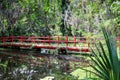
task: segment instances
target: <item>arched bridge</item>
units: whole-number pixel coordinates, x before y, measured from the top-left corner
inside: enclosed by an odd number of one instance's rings
[[[43,48],[46,49],[58,49],[63,52],[67,49],[69,51],[85,52],[90,52],[90,51],[91,39],[93,43],[94,42],[95,42],[96,39],[92,39],[89,37],[78,37],[72,36],[74,37],[70,36],[41,36],[43,37],[35,36],[29,36],[31,37],[23,36],[6,36],[8,37],[3,36],[1,37],[0,38],[0,47],[9,47],[20,48],[24,48],[39,49]],[[120,41],[120,38],[117,39]]]

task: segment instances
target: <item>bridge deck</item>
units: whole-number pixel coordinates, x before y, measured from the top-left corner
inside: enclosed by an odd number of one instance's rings
[[[2,46],[6,47],[4,46],[8,47],[7,46],[20,47],[29,48],[34,49],[32,48],[36,49],[34,48],[39,49],[43,48],[48,49],[59,49],[59,48],[63,50],[67,49],[68,50],[72,51],[85,52],[90,52],[89,48],[87,47],[85,47],[81,46],[83,47],[75,46],[77,47],[71,46],[59,45],[59,46],[55,44],[49,45],[39,44],[25,43],[3,43],[1,44],[0,45],[1,46]]]

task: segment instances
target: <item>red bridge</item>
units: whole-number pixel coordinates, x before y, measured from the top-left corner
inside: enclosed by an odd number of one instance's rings
[[[49,49],[59,49],[63,54],[66,50],[67,49],[69,51],[86,52],[90,52],[90,44],[92,43],[90,43],[92,39],[89,37],[77,37],[73,36],[75,37],[67,36],[45,36],[41,37],[35,36],[28,37],[24,36],[10,36],[8,37],[0,37],[0,47],[10,47],[19,48],[23,48],[38,49],[42,49],[40,48]],[[92,42],[95,42],[95,40],[94,38]],[[120,38],[117,39],[120,41]]]

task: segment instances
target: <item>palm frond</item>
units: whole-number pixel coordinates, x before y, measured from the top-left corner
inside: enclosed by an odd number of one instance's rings
[[[96,50],[91,49],[92,53],[93,53],[94,57],[90,57],[92,61],[94,64],[90,66],[95,70],[93,71],[96,71],[98,73],[97,76],[105,80],[120,80],[120,68],[119,70],[120,65],[118,57],[117,48],[116,41],[114,37],[113,39],[113,35],[110,34],[109,36],[109,34],[103,26],[102,29],[102,30],[106,45],[103,45],[102,42],[100,42],[96,45],[95,46]]]

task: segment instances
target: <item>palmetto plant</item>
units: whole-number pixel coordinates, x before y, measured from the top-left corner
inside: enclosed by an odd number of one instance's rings
[[[97,44],[95,44],[95,46],[96,50],[92,49],[91,49],[93,53],[93,55],[95,56],[91,57],[91,59],[93,63],[91,66],[94,70],[96,72],[92,72],[100,78],[106,80],[120,80],[120,61],[118,57],[118,53],[117,48],[116,38],[112,37],[114,36],[109,33],[109,31],[108,33],[106,29],[102,27],[102,30],[106,44],[105,45],[100,42]]]

